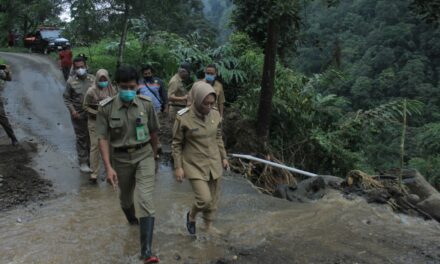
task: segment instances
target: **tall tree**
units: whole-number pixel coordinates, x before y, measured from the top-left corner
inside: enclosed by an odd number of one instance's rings
[[[236,7],[233,14],[234,24],[239,31],[245,32],[260,45],[264,47],[265,53],[259,105],[257,119],[257,135],[266,142],[269,132],[272,111],[272,101],[274,90],[275,75],[277,60],[277,54],[284,54],[287,48],[292,46],[297,34],[296,33],[299,27],[299,5],[298,0],[259,0],[255,1],[251,0],[233,0]]]
[[[25,34],[36,29],[39,26],[49,23],[55,23],[57,24],[61,22],[58,17],[62,10],[63,0],[20,0],[14,1],[0,0],[0,26],[4,31],[13,30],[20,30],[22,34]]]

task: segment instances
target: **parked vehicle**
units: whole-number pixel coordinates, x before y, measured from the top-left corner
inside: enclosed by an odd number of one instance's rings
[[[25,34],[24,42],[24,46],[29,49],[33,52],[38,52],[46,54],[64,48],[62,47],[70,46],[69,40],[61,36],[61,30],[57,28],[41,28],[34,33]]]

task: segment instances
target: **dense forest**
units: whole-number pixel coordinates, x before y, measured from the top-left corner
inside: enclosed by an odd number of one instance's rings
[[[413,1],[341,1],[336,5],[328,8],[317,2],[312,3],[302,10],[302,15],[304,24],[296,56],[292,58],[294,67],[308,76],[315,74],[324,74],[330,78],[328,83],[317,90],[324,94],[334,94],[350,101],[348,106],[351,111],[373,108],[391,101],[405,98],[417,100],[423,103],[422,114],[411,117],[409,121],[408,140],[405,159],[408,165],[416,167],[426,174],[438,175],[440,171],[438,141],[440,125],[440,86],[439,82],[440,64],[440,29],[437,23],[427,23],[411,8]],[[363,148],[368,163],[373,168],[397,167],[401,131],[398,126],[387,123],[385,128],[375,134]]]
[[[13,1],[1,0],[0,26],[4,32],[11,30],[23,35],[41,25],[56,24],[64,29],[64,34],[74,44],[74,53],[85,52],[89,57],[90,72],[106,67],[112,73],[119,62],[138,66],[145,63],[153,64],[161,78],[168,81],[182,61],[191,62],[193,73],[214,61],[218,66],[221,80],[224,84],[229,112],[238,111],[245,120],[260,122],[261,108],[260,94],[263,90],[271,92],[270,129],[268,133],[269,150],[282,161],[313,172],[344,176],[350,169],[360,169],[371,173],[400,166],[417,168],[434,183],[440,184],[440,97],[439,84],[440,62],[440,30],[438,24],[438,1],[410,0],[395,1],[369,0],[264,1],[234,0],[221,1],[207,0],[178,1],[164,0],[80,0]],[[71,21],[65,22],[58,18],[64,8],[70,9]]]

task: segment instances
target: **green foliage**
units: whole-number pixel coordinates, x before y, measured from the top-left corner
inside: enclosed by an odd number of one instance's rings
[[[328,76],[330,81],[325,85],[315,85],[318,93],[333,94],[347,98],[351,103],[352,113],[346,116],[344,122],[340,122],[341,130],[350,135],[355,131],[362,131],[362,140],[353,140],[349,148],[357,153],[361,153],[366,164],[375,169],[384,169],[398,166],[400,138],[401,134],[402,98],[408,98],[409,112],[417,116],[409,116],[408,131],[406,135],[405,153],[404,162],[409,166],[414,165],[410,161],[420,159],[431,166],[435,164],[438,151],[437,136],[437,124],[440,120],[439,81],[438,75],[440,67],[439,27],[425,23],[426,18],[419,15],[413,2],[432,14],[436,14],[437,1],[414,1],[410,0],[389,2],[384,0],[365,0],[357,1],[339,0],[335,6],[325,7],[318,1],[312,2],[303,8],[302,19],[304,24],[297,55],[293,60],[293,65],[301,72],[307,75],[319,74]],[[424,170],[428,173],[433,173],[434,169]],[[339,74],[328,74],[335,71]],[[433,178],[431,174],[425,175]]]
[[[232,14],[233,23],[238,31],[247,33],[260,47],[264,47],[266,41],[269,21],[274,19],[279,26],[281,34],[280,33],[278,44],[278,52],[283,59],[286,52],[292,52],[292,47],[297,39],[297,32],[299,29],[300,21],[299,12],[300,8],[299,1],[295,0],[272,0],[268,1],[264,0],[234,0],[234,8]]]
[[[203,6],[202,2],[198,0],[187,1],[179,0],[178,1],[164,0],[68,0],[71,5],[71,14],[73,19],[66,28],[67,35],[74,43],[82,45],[94,43],[105,38],[115,37],[119,39],[123,28],[125,16],[125,5],[129,6],[128,12],[129,24],[129,32],[134,33],[140,36],[140,41],[145,42],[152,32],[163,31],[177,34],[181,37],[187,36],[195,32],[202,36],[212,44],[215,37],[215,30],[203,16]]]
[[[414,8],[415,12],[416,12],[422,15],[424,20],[425,20],[429,23],[434,23],[432,22],[438,23],[440,19],[440,1],[438,0],[414,0],[414,2],[410,5]]]
[[[418,170],[422,175],[426,176],[427,180],[434,186],[438,188],[440,187],[440,155],[433,155],[435,156],[430,156],[426,159],[416,157],[411,159],[409,162],[409,166]]]
[[[440,153],[440,123],[429,123],[421,128],[419,132],[416,136],[420,153],[427,155],[435,155],[439,153]]]
[[[6,41],[6,33],[10,30],[23,36],[27,33],[34,31],[40,26],[61,26],[62,24],[58,16],[61,13],[62,9],[63,0],[18,0],[14,1],[4,0],[0,0],[0,5],[2,8],[2,12],[0,12],[0,30],[4,33],[1,37]]]

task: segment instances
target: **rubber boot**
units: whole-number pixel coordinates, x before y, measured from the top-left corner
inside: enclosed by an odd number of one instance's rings
[[[158,263],[159,259],[155,256],[152,253],[152,249],[151,251],[153,236],[154,224],[155,218],[153,217],[144,217],[140,218],[140,235],[141,253],[141,257],[143,260],[145,264],[148,263]]]
[[[133,204],[130,208],[126,209],[127,208],[122,208],[123,211],[130,225],[138,225],[139,223],[139,222],[135,215],[135,209]]]

